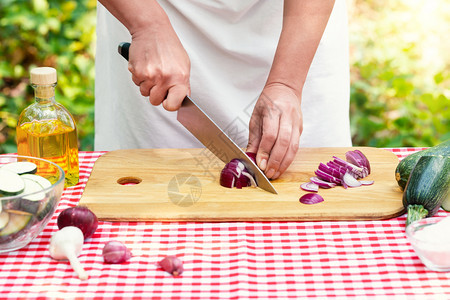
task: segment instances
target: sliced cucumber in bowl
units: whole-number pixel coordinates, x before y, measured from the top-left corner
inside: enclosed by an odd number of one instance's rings
[[[3,174],[0,179],[0,228],[0,253],[6,252],[22,248],[26,245],[40,233],[47,224],[53,215],[64,188],[64,171],[56,163],[39,158],[16,155],[2,155],[0,158],[0,174]],[[7,179],[6,183],[1,179]]]
[[[29,162],[15,162],[3,165],[0,169],[0,191],[5,196],[14,196],[16,199],[2,201],[3,203],[3,207],[6,211],[13,212],[17,214],[35,214],[43,209],[47,201],[43,201],[46,197],[46,193],[44,190],[51,187],[52,183],[47,179],[41,176],[35,174],[27,173],[20,175],[13,172],[14,170],[18,172],[33,172],[33,165],[36,169],[36,164]]]
[[[39,183],[33,180],[24,177],[25,187],[22,193],[16,196],[24,195],[20,199],[16,199],[9,201],[5,201],[4,208],[5,210],[23,212],[33,214],[37,212],[40,206],[40,202],[46,198],[46,192],[40,192],[44,189]]]
[[[47,179],[41,176],[33,174],[24,174],[20,176],[22,177],[20,178],[25,179],[31,180],[36,182],[44,189],[51,187],[52,183]]]
[[[0,192],[5,196],[10,196],[19,194],[23,192],[25,188],[25,183],[23,179],[18,174],[8,170],[3,169],[3,168],[4,167],[0,168]]]
[[[19,234],[20,236],[21,231],[29,227],[29,225],[33,222],[29,222],[33,219],[33,216],[28,214],[20,214],[8,213],[9,217],[9,219],[7,223],[0,231],[0,243],[8,241],[15,239]]]
[[[7,170],[15,173],[19,175],[26,174],[32,174],[36,173],[37,169],[37,165],[35,163],[26,161],[19,161],[17,162],[13,162],[3,165],[0,169],[5,170]]]
[[[8,224],[9,220],[9,213],[5,211],[2,211],[0,214],[0,230],[1,230]]]

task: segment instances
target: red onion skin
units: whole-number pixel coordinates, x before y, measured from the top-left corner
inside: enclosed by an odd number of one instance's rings
[[[105,263],[114,264],[119,264],[128,261],[132,256],[132,254],[130,250],[122,243],[118,241],[110,241],[104,246],[102,254],[104,259]]]
[[[182,274],[184,270],[182,262],[178,257],[174,256],[167,256],[158,263],[161,268],[165,271],[169,273],[174,276],[178,276]]]
[[[250,152],[246,152],[246,154],[256,165],[256,153]]]
[[[57,224],[59,229],[63,228],[67,226],[74,226],[79,228],[83,233],[85,239],[91,237],[95,232],[98,226],[98,220],[95,214],[90,210],[86,207],[82,206],[78,206],[76,207],[71,207],[64,210],[60,213],[57,219]]]

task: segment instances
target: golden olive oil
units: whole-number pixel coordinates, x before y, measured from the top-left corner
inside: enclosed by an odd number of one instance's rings
[[[20,125],[17,129],[17,138],[18,154],[23,155],[37,157],[46,159],[58,164],[64,170],[66,178],[65,186],[72,186],[78,183],[79,179],[78,143],[76,129],[67,126],[58,120],[46,120],[42,121],[34,121]]]
[[[32,86],[35,90],[35,102],[27,107],[20,115],[16,129],[17,139],[17,150],[19,155],[31,156],[49,160],[59,165],[65,171],[65,187],[76,185],[79,180],[79,169],[78,146],[77,130],[74,118],[66,108],[55,101],[55,89],[57,78],[55,69],[43,67],[45,68],[36,68],[31,71],[30,81]]]

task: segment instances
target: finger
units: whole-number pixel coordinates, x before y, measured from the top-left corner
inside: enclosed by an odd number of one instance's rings
[[[296,125],[293,130],[292,133],[291,138],[290,145],[282,161],[278,170],[272,178],[272,179],[276,179],[280,177],[287,169],[291,164],[295,158],[296,155],[298,151],[299,146],[299,142],[302,130],[302,126],[300,125]]]
[[[258,149],[261,139],[261,119],[260,115],[254,112],[251,117],[250,119],[249,126],[249,135],[248,144],[246,148],[246,152],[249,152],[256,153]]]
[[[167,94],[167,89],[162,85],[154,85],[150,90],[149,96],[149,100],[152,105],[157,106],[161,104],[165,99]]]
[[[276,141],[278,135],[279,121],[280,121],[279,116],[275,117],[276,116],[264,116],[262,120],[262,134],[257,153],[257,158],[256,158],[258,165],[263,171],[267,171],[267,165],[269,156]]]
[[[144,78],[140,76],[138,76],[133,72],[130,70],[132,77],[131,77],[133,82],[136,86],[140,86],[141,83],[144,82]]]
[[[139,87],[141,95],[145,97],[149,97],[150,95],[150,91],[154,85],[151,81],[147,80],[148,81],[144,81],[139,84]]]
[[[175,111],[179,109],[185,96],[189,94],[190,90],[188,86],[182,85],[175,85],[169,89],[166,99],[163,102],[163,106],[166,110],[171,111]]]
[[[280,165],[284,158],[287,152],[291,142],[292,130],[292,121],[290,118],[281,116],[280,123],[277,138],[271,151],[267,165],[266,176],[269,178],[273,178],[276,173],[278,172]]]
[[[134,66],[132,63],[128,63],[128,69],[130,72],[132,76],[132,80],[134,83],[134,84],[138,86],[147,79],[148,81],[150,78],[151,77],[146,78],[146,76],[144,76],[143,72],[139,72]]]

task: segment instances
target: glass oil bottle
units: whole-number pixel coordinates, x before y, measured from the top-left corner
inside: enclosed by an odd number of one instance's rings
[[[79,169],[78,146],[77,132],[75,120],[68,110],[63,106],[55,101],[55,87],[57,83],[57,76],[55,68],[44,67],[31,70],[30,77],[31,84],[35,91],[35,102],[23,110],[19,117],[16,129],[18,154],[21,155],[43,158],[51,161],[59,165],[65,171],[65,187],[76,185],[79,180]]]

